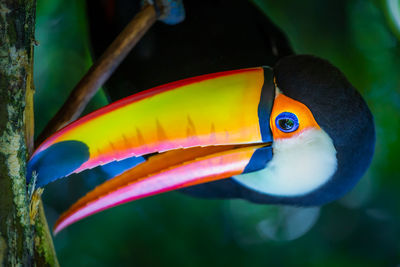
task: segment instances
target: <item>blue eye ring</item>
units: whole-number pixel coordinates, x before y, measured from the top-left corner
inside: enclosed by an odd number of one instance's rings
[[[276,117],[275,122],[276,127],[281,131],[285,133],[289,133],[293,132],[297,130],[299,126],[299,122],[297,116],[294,114],[290,112],[282,112]]]

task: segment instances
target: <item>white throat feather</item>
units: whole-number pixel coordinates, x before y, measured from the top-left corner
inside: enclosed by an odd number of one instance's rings
[[[271,161],[267,165],[265,169],[253,173],[249,173],[233,177],[237,181],[243,185],[253,190],[266,194],[291,197],[304,195],[316,189],[326,183],[335,172],[337,168],[337,164],[336,151],[331,138],[323,130],[313,129],[307,129],[296,135],[290,138],[274,140],[273,146],[273,156]]]

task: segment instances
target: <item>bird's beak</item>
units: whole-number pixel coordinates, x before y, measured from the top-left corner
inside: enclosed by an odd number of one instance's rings
[[[36,151],[28,164],[28,178],[33,173],[37,173],[37,185],[42,186],[56,179],[87,169],[132,157],[146,157],[144,162],[105,182],[82,198],[60,217],[55,227],[56,233],[72,223],[99,211],[130,201],[171,190],[217,180],[264,168],[267,162],[272,156],[271,146],[272,136],[269,121],[275,93],[272,70],[267,68],[252,68],[202,76],[164,85],[114,103],[75,122],[56,133],[44,142]]]

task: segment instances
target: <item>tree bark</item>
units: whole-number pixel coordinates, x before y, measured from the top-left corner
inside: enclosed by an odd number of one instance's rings
[[[31,218],[30,214],[36,214],[31,210],[30,199],[25,179],[26,162],[33,145],[32,139],[33,135],[33,53],[36,0],[0,0],[0,266],[54,266],[58,265],[53,246],[39,197],[35,206],[39,207],[37,216]]]

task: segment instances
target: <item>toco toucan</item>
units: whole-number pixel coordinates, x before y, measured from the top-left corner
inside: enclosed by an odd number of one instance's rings
[[[111,164],[117,171],[125,160],[132,160],[132,168],[121,167],[120,174],[97,187],[72,206],[56,223],[55,233],[74,222],[97,212],[129,201],[172,190],[186,188],[187,193],[207,197],[239,197],[253,202],[298,205],[320,205],[334,200],[342,196],[352,188],[362,176],[370,164],[374,149],[375,137],[373,118],[364,100],[338,69],[325,60],[309,55],[296,55],[282,58],[274,67],[259,67],[234,70],[200,76],[166,84],[122,99],[75,121],[51,136],[39,146],[28,163],[28,180],[34,174],[40,187],[60,178],[98,166]]]

